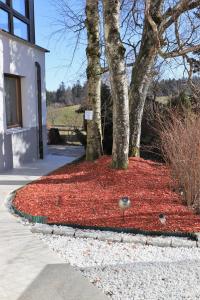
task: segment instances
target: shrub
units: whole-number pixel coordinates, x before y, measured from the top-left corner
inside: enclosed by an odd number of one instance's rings
[[[199,115],[194,114],[189,112],[182,114],[172,111],[169,114],[169,118],[167,122],[160,122],[161,127],[160,130],[161,145],[163,153],[165,160],[170,166],[173,175],[182,191],[182,197],[183,203],[194,209],[198,213],[200,213],[200,120]]]
[[[153,159],[163,161],[163,157],[162,153],[160,137],[160,126],[166,122],[170,121],[170,116],[176,111],[181,115],[186,113],[184,112],[189,112],[194,111],[195,106],[190,96],[183,90],[177,96],[169,97],[168,102],[164,103],[156,101],[150,97],[147,97],[145,105],[142,123],[141,142],[141,151],[142,157],[149,159]]]
[[[51,145],[57,145],[62,143],[63,141],[61,137],[58,129],[56,128],[51,128],[48,133],[48,144]]]
[[[113,115],[112,108],[112,99],[110,89],[107,85],[103,83],[101,87],[101,100],[102,108],[101,106],[102,125],[103,145],[104,154],[110,155],[112,154],[113,134],[112,113]],[[78,140],[86,147],[87,143],[87,136],[83,136],[84,134],[77,130],[76,132]],[[76,112],[79,113],[84,113],[87,108],[87,99]],[[87,130],[87,121],[84,122],[84,128],[86,132]]]
[[[76,129],[74,130],[76,135],[76,139],[86,148],[87,144],[87,137],[86,133],[85,133],[82,131],[78,129]]]
[[[157,116],[164,116],[165,114],[166,107],[163,105],[154,101],[154,100],[148,97],[147,97],[144,109],[144,112],[142,121],[141,142],[141,156],[146,159],[157,160],[162,160],[162,156],[160,146],[159,137],[159,133],[158,129],[160,125],[159,125]]]

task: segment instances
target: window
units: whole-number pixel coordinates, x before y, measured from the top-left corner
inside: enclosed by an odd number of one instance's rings
[[[34,14],[34,0],[0,0],[0,29],[2,29],[14,35],[30,42],[34,44],[35,42],[35,37]]]
[[[22,126],[22,120],[21,99],[21,82],[20,77],[8,75],[5,75],[5,98],[6,116],[7,128],[20,127]]]
[[[9,16],[7,12],[5,10],[1,9],[0,10],[0,28],[8,32],[9,30]]]
[[[27,24],[15,17],[13,18],[14,30],[14,34],[17,36],[26,40],[28,39],[28,28]]]
[[[26,5],[25,0],[12,0],[13,9],[14,9],[21,14],[25,16],[26,14]]]

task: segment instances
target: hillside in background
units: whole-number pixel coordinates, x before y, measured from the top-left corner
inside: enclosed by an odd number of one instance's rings
[[[55,106],[59,107],[75,105],[83,105],[86,101],[87,89],[87,85],[86,83],[82,85],[79,80],[78,82],[71,87],[70,86],[66,87],[63,81],[59,87],[56,91],[47,91],[47,106]],[[157,98],[165,102],[165,100],[169,97],[175,96],[179,95],[181,91],[185,91],[186,93],[190,93],[190,90],[188,86],[187,79],[164,79],[159,81],[154,80],[150,88],[148,95],[152,98],[156,99]],[[196,77],[194,80],[200,84],[200,79]]]
[[[47,95],[46,93],[47,99],[47,105],[50,106],[54,105],[55,106],[66,106],[77,105],[82,104],[85,99],[86,95],[86,84],[82,85],[81,86],[80,81],[76,81],[78,82],[71,87],[68,86],[67,88],[64,83],[62,81],[59,87],[56,91],[47,91]]]
[[[57,125],[64,125],[67,127],[79,127],[77,128],[83,127],[83,114],[79,113],[76,113],[76,110],[78,110],[80,106],[78,105],[73,105],[75,106],[59,107],[49,106],[47,109],[47,124],[48,126]]]

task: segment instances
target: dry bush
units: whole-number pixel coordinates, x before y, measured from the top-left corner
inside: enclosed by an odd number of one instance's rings
[[[169,164],[172,171],[172,176],[176,179],[178,184],[182,191],[183,202],[194,209],[196,212],[200,213],[200,120],[199,116],[191,113],[179,114],[174,111],[169,112],[168,120],[164,122],[160,120],[160,131],[161,145],[165,161]]]

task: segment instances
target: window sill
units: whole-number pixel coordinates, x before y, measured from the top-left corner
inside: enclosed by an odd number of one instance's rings
[[[27,128],[18,127],[14,128],[10,128],[6,130],[6,133],[7,135],[12,134],[24,132],[30,130],[30,128]]]

